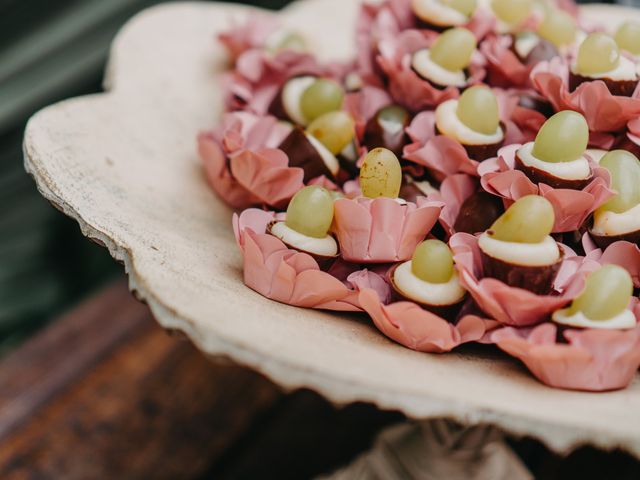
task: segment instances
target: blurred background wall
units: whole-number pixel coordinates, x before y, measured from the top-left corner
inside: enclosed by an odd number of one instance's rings
[[[21,145],[24,127],[29,116],[40,108],[62,99],[101,90],[101,81],[110,41],[124,22],[139,10],[159,2],[155,0],[0,0],[0,354],[121,270],[111,259],[106,250],[93,244],[82,237],[76,224],[52,208],[39,196],[32,181],[23,170]],[[252,0],[241,2],[273,9],[284,7],[291,0]],[[625,4],[640,4],[640,0],[619,0]]]

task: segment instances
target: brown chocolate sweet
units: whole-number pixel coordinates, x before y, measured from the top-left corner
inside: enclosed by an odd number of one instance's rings
[[[287,242],[281,238],[277,236],[272,233],[272,227],[279,221],[271,221],[267,227],[267,233],[274,236],[280,240],[289,248],[297,251],[303,253],[310,255],[318,264],[320,269],[325,271],[329,269],[333,264],[339,256],[339,252],[333,256],[327,256],[321,255],[311,252],[292,244]]]
[[[503,201],[498,197],[484,191],[477,191],[465,200],[462,205],[454,225],[454,231],[472,234],[486,231],[504,212],[504,208]]]
[[[479,162],[496,157],[500,149],[504,144],[504,137],[502,140],[496,143],[481,145],[467,145],[457,140],[464,148],[470,158]],[[504,123],[500,121],[500,127],[503,133],[506,127]],[[443,135],[436,125],[436,134]]]
[[[325,161],[322,155],[309,139],[306,132],[301,127],[294,127],[278,148],[288,155],[289,159],[289,166],[302,168],[304,172],[304,181],[305,183],[314,178],[324,175],[331,179],[335,178],[339,171],[332,171]]]
[[[453,304],[447,305],[431,305],[406,296],[395,283],[394,276],[396,269],[402,264],[397,264],[390,269],[387,275],[387,280],[392,288],[391,302],[408,301],[417,304],[422,308],[435,314],[452,323],[457,319],[458,314],[465,303],[467,299],[468,295],[464,295],[461,300]]]
[[[579,180],[570,180],[559,178],[543,170],[523,164],[524,163],[516,151],[515,162],[515,169],[522,171],[534,184],[543,183],[555,189],[566,189],[581,190],[587,186],[593,180],[593,172],[591,171],[588,178]]]
[[[480,249],[483,269],[483,276],[497,279],[510,286],[525,289],[539,295],[547,295],[551,293],[553,288],[553,284],[561,266],[564,256],[564,250],[560,247],[560,257],[556,262],[550,265],[540,266],[525,266],[512,263],[490,256]]]
[[[589,234],[593,240],[596,245],[600,248],[604,250],[613,243],[620,241],[625,241],[636,244],[636,245],[640,245],[640,230],[637,230],[623,234],[617,235],[600,235],[593,232],[592,229],[589,229]]]
[[[628,97],[632,96],[638,84],[638,80],[616,80],[609,78],[600,78],[596,79],[571,72],[569,74],[569,91],[572,92],[578,88],[582,84],[586,82],[603,81],[612,95]]]
[[[390,105],[380,109],[367,123],[365,129],[363,144],[370,149],[381,147],[390,150],[399,157],[402,157],[403,148],[409,141],[405,129],[409,126],[411,119],[409,112],[401,106],[395,105]]]

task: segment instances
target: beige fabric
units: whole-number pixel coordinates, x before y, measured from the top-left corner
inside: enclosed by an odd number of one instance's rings
[[[472,427],[463,427],[447,420],[435,420],[413,424],[408,423],[390,427],[379,436],[372,450],[357,459],[349,466],[325,478],[325,480],[383,480],[392,479],[425,480],[529,480],[533,478],[528,470],[505,442],[501,433],[494,428],[486,426]]]
[[[195,132],[215,124],[222,104],[217,82],[226,66],[222,49],[214,41],[215,34],[245,12],[241,7],[209,3],[182,3],[157,6],[133,18],[116,38],[108,71],[110,93],[68,100],[41,111],[29,123],[25,139],[25,163],[46,199],[77,220],[86,235],[107,246],[114,257],[124,262],[133,290],[147,301],[161,325],[186,332],[200,349],[212,356],[224,356],[254,368],[288,388],[310,387],[335,402],[370,401],[386,408],[398,409],[415,418],[451,417],[464,424],[490,423],[519,434],[535,435],[556,450],[566,450],[586,441],[604,447],[622,446],[640,455],[640,383],[637,379],[626,391],[595,395],[555,390],[539,384],[516,362],[494,352],[465,350],[445,355],[420,354],[401,347],[380,335],[364,316],[305,311],[268,301],[242,285],[241,262],[231,231],[231,212],[214,196],[206,184],[195,151]],[[320,53],[347,55],[352,51],[353,23],[357,2],[350,0],[306,0],[285,13],[287,18],[314,38]],[[592,12],[617,12],[611,8]]]

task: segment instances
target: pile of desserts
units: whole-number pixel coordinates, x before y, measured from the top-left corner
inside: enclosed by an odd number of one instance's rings
[[[275,16],[257,15],[220,36],[232,63],[222,85],[226,110],[219,126],[198,136],[198,147],[208,181],[222,199],[242,213],[234,215],[233,229],[244,260],[245,285],[275,301],[307,308],[365,312],[384,335],[409,348],[425,352],[447,352],[468,341],[493,344],[522,361],[539,380],[554,387],[596,391],[625,388],[640,367],[640,303],[636,295],[640,282],[640,119],[640,22],[604,27],[585,22],[573,2],[566,0],[390,0],[362,5],[355,31],[357,58],[345,63],[321,63],[302,34],[284,29]]]

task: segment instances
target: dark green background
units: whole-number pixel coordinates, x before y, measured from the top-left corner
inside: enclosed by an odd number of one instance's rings
[[[104,66],[110,41],[125,21],[140,9],[159,2],[152,0],[0,0],[0,353],[121,270],[111,259],[106,251],[83,238],[76,224],[52,208],[39,196],[32,181],[23,171],[21,144],[25,122],[34,111],[61,99],[100,90]],[[291,0],[254,0],[247,3],[270,8],[281,8]]]

